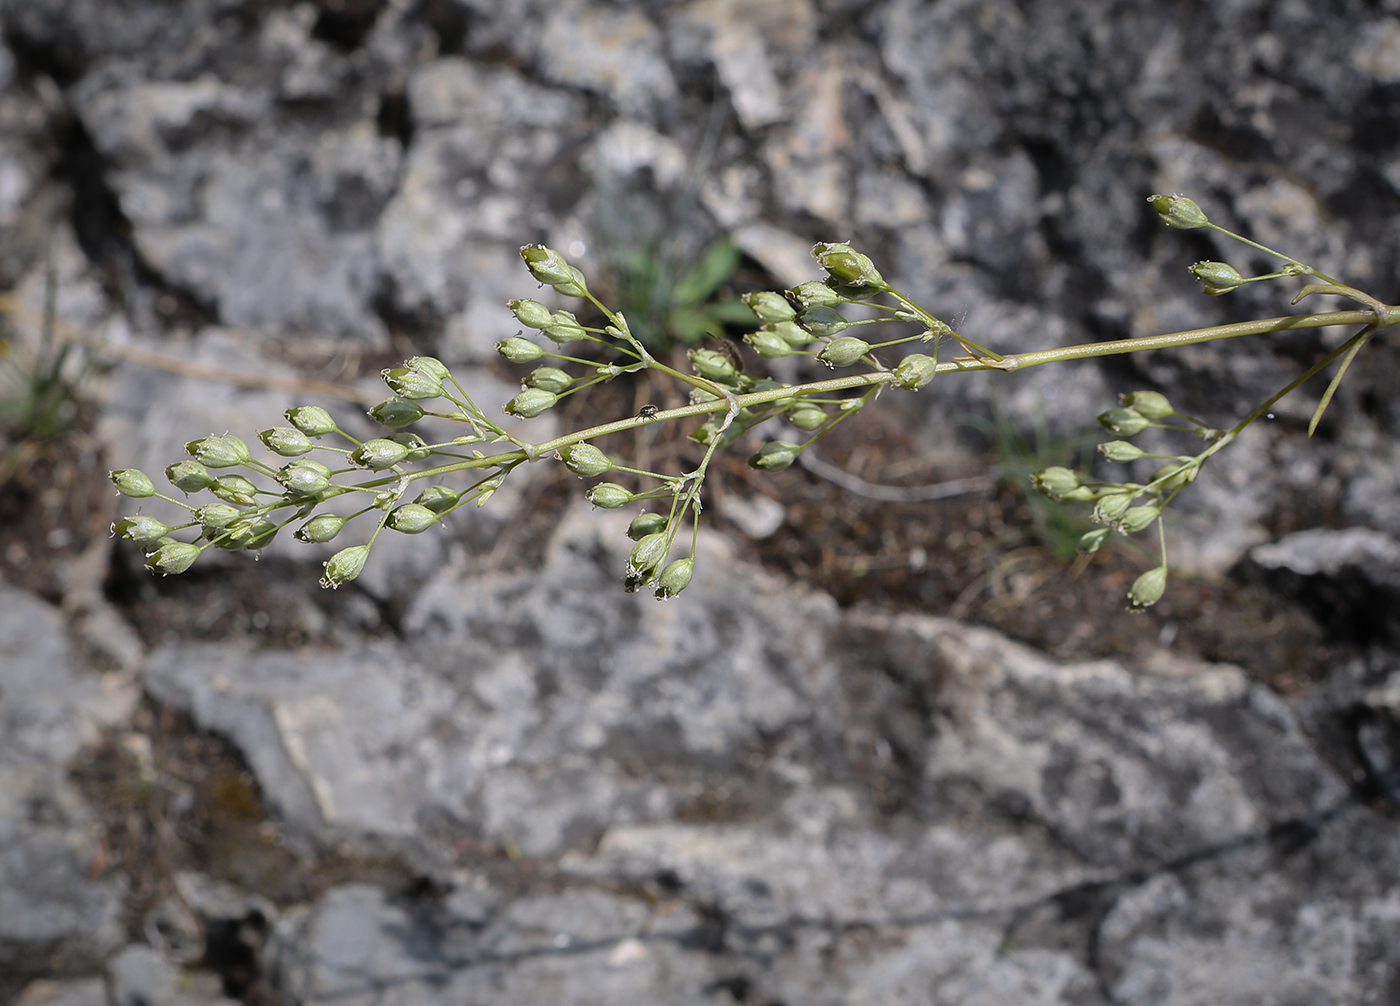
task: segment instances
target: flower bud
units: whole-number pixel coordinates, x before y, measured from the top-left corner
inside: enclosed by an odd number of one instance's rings
[[[799,311],[821,306],[831,307],[846,302],[847,299],[826,284],[818,281],[809,281],[801,284],[787,292],[787,296],[796,306]]]
[[[558,402],[558,396],[552,392],[535,388],[527,388],[515,396],[503,407],[507,414],[527,419],[536,417],[552,408]]]
[[[134,515],[122,518],[112,525],[112,529],[115,534],[127,540],[139,543],[155,541],[169,534],[170,527],[150,514],[139,513]]]
[[[509,361],[515,363],[527,363],[539,359],[543,354],[543,350],[535,343],[519,336],[514,336],[503,340],[496,345],[498,352]]]
[[[1131,462],[1145,456],[1146,452],[1127,441],[1118,440],[1099,444],[1097,449],[1107,460],[1122,463]]]
[[[187,494],[207,488],[214,484],[215,479],[202,464],[191,460],[184,460],[168,467],[165,471],[166,476],[173,485]]]
[[[1193,481],[1200,470],[1196,464],[1186,464],[1170,463],[1160,467],[1153,473],[1151,481],[1160,492],[1171,492]]]
[[[379,403],[367,412],[367,415],[377,423],[390,429],[398,429],[408,426],[422,418],[425,410],[415,402],[396,396]]]
[[[349,459],[352,464],[374,470],[381,470],[389,468],[404,461],[408,456],[410,450],[407,446],[385,438],[377,438],[366,441],[350,453]]]
[[[255,505],[259,489],[251,480],[239,475],[227,475],[216,478],[210,487],[211,492],[218,498],[235,506],[246,507]]]
[[[1077,542],[1077,552],[1082,555],[1091,555],[1096,553],[1114,529],[1107,527],[1101,527],[1083,534]]]
[[[934,358],[921,354],[911,354],[902,359],[894,371],[894,385],[905,390],[919,390],[928,384],[937,373],[937,362]]]
[[[694,562],[692,558],[687,557],[675,560],[666,566],[658,578],[655,596],[658,600],[668,599],[677,595],[689,584],[693,576]]]
[[[1098,422],[1110,432],[1119,436],[1133,436],[1150,426],[1150,421],[1140,413],[1131,408],[1121,407],[1107,411],[1097,417]]]
[[[765,324],[790,321],[795,317],[796,311],[788,301],[781,294],[766,291],[746,294],[740,298],[748,305],[760,322]]]
[[[535,388],[551,392],[557,395],[567,390],[572,384],[574,379],[566,372],[559,368],[548,366],[541,366],[532,371],[525,379],[525,385],[530,388]]]
[[[1244,277],[1236,270],[1227,264],[1213,261],[1202,261],[1194,264],[1189,268],[1190,273],[1203,285],[1205,293],[1209,296],[1218,296],[1233,290],[1244,282]]]
[[[744,338],[750,347],[761,357],[768,359],[774,359],[792,355],[793,347],[773,329],[766,327],[746,334]]]
[[[399,397],[410,400],[422,400],[440,397],[443,393],[443,386],[441,380],[435,376],[418,368],[398,367],[382,370],[381,377],[389,388]]]
[[[842,336],[831,341],[817,356],[820,361],[832,367],[843,367],[855,364],[870,350],[870,344],[864,340],[853,336]]]
[[[435,511],[421,504],[409,503],[395,508],[390,514],[386,523],[390,529],[409,534],[418,534],[438,522],[439,516]]]
[[[244,511],[232,505],[225,503],[215,503],[203,506],[194,511],[194,515],[201,525],[202,531],[206,537],[211,537],[211,533],[223,529],[244,516]]]
[[[245,442],[236,436],[225,435],[204,437],[186,444],[184,449],[195,459],[209,468],[222,468],[238,466],[251,461],[251,454]]]
[[[812,335],[822,338],[829,338],[837,335],[846,328],[850,327],[850,323],[832,306],[816,306],[802,311],[797,318],[797,324]]]
[[[446,381],[450,375],[450,369],[438,359],[430,356],[414,356],[407,361],[405,365],[410,368],[416,370],[441,382]]]
[[[307,453],[314,449],[314,445],[304,433],[292,427],[283,427],[279,426],[263,430],[257,434],[260,441],[272,452],[283,457],[298,457]]]
[[[563,344],[585,338],[588,333],[571,312],[561,310],[553,313],[552,321],[544,330],[544,334],[556,344]]]
[[[1164,594],[1167,576],[1166,566],[1159,566],[1140,575],[1133,583],[1128,594],[1129,610],[1136,612],[1155,604]]]
[[[1160,421],[1175,415],[1175,410],[1165,395],[1153,391],[1140,391],[1120,396],[1123,405],[1129,407],[1151,421]]]
[[[654,533],[644,537],[636,542],[629,556],[629,569],[637,573],[645,573],[655,568],[665,557],[670,548],[666,533]]]
[[[636,542],[650,535],[660,533],[664,531],[669,523],[667,517],[659,513],[645,512],[640,514],[632,520],[626,532],[628,537]]]
[[[586,281],[577,269],[567,264],[559,253],[542,245],[528,245],[521,248],[521,256],[534,278],[542,284],[551,286],[563,296],[582,297],[587,293]]]
[[[324,563],[325,571],[320,582],[323,587],[335,588],[358,577],[363,569],[370,551],[370,545],[359,545],[342,549]]]
[[[1194,229],[1206,226],[1210,221],[1194,200],[1180,195],[1168,196],[1159,194],[1151,196],[1148,200],[1164,222],[1169,226],[1182,229]]]
[[[280,528],[277,524],[263,518],[250,515],[239,521],[234,522],[224,529],[217,530],[211,538],[211,543],[224,550],[258,550],[271,543]]]
[[[787,321],[773,324],[765,327],[781,338],[794,348],[800,349],[815,341],[815,336],[798,325],[796,321]]]
[[[688,355],[692,368],[697,374],[708,379],[722,382],[734,379],[738,372],[733,362],[723,353],[708,349],[691,350]]]
[[[408,431],[400,431],[389,435],[386,439],[407,448],[408,452],[404,459],[407,462],[414,462],[422,460],[430,455],[433,451],[419,434]]]
[[[809,402],[801,402],[790,408],[784,413],[784,417],[790,424],[799,429],[810,432],[822,426],[830,417],[823,409]]]
[[[311,459],[300,459],[283,467],[275,476],[278,483],[295,495],[315,496],[330,486],[331,471],[327,466]]]
[[[317,406],[303,406],[287,410],[283,416],[297,429],[309,437],[318,437],[335,431],[337,426],[327,411]]]
[[[156,494],[156,490],[152,481],[145,473],[137,469],[124,469],[109,471],[109,476],[121,495],[131,498],[146,498]]]
[[[511,300],[507,305],[521,323],[531,328],[538,329],[543,329],[552,323],[552,311],[542,303],[528,299]]]
[[[1131,504],[1136,494],[1132,491],[1115,493],[1104,496],[1097,501],[1093,513],[1093,519],[1098,523],[1112,526],[1127,510]]]
[[[1082,479],[1075,473],[1067,468],[1059,466],[1054,466],[1034,473],[1030,476],[1033,487],[1053,500],[1059,501],[1067,494],[1084,486]]]
[[[813,247],[812,253],[834,281],[851,286],[884,288],[888,286],[869,258],[843,243],[819,243]]]
[[[1115,525],[1116,529],[1125,534],[1132,534],[1140,532],[1149,527],[1159,519],[1161,512],[1161,507],[1147,505],[1129,507]]]
[[[424,489],[413,502],[426,507],[435,513],[440,514],[455,507],[460,499],[461,493],[442,485],[433,485]]]
[[[182,573],[186,571],[201,554],[201,548],[192,544],[172,540],[148,555],[145,564],[148,569],[165,575]]]
[[[577,443],[561,449],[558,453],[568,469],[580,477],[587,478],[599,475],[614,467],[609,458],[594,445],[586,443]]]
[[[769,441],[758,452],[749,458],[747,463],[751,468],[772,473],[784,470],[790,466],[797,457],[801,449],[799,445],[781,441]]]
[[[606,509],[615,509],[626,505],[634,500],[634,494],[616,483],[601,483],[592,487],[586,494],[586,498],[595,506]]]
[[[347,522],[346,518],[332,514],[319,514],[306,521],[294,534],[295,539],[308,543],[322,543],[331,541],[338,535]]]

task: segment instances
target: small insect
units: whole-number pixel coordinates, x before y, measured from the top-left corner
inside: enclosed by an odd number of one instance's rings
[[[638,417],[650,419],[655,417],[658,412],[658,406],[651,404],[647,404],[642,406],[638,413]]]

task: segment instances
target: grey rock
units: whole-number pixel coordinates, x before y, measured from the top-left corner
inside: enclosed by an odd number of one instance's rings
[[[164,960],[159,953],[147,946],[133,944],[126,947],[113,957],[108,968],[109,995],[112,1006],[217,1006],[234,1002],[222,994],[218,977],[206,972],[184,972]]]
[[[1250,559],[1266,569],[1286,569],[1301,576],[1337,576],[1349,567],[1355,568],[1369,581],[1379,587],[1400,588],[1400,543],[1385,533],[1365,528],[1355,527],[1338,530],[1321,528],[1293,533],[1271,544],[1257,546],[1250,550]]]
[[[41,979],[29,982],[15,1002],[15,1006],[109,1006],[106,985],[101,977],[60,981]]]

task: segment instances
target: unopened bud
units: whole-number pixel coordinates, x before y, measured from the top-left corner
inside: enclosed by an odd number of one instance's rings
[[[1236,270],[1227,264],[1213,261],[1202,261],[1194,264],[1189,268],[1190,273],[1203,285],[1205,293],[1209,296],[1218,296],[1233,290],[1244,282],[1244,277]]]
[[[1102,527],[1083,534],[1077,541],[1077,552],[1082,555],[1090,555],[1096,553],[1114,529],[1107,527]]]
[[[1134,492],[1128,491],[1104,496],[1097,501],[1093,513],[1093,518],[1096,522],[1112,526],[1127,510],[1135,496]]]
[[[443,394],[443,386],[441,380],[429,372],[417,368],[405,367],[398,367],[382,370],[381,377],[389,388],[399,397],[410,400],[423,400],[438,397]]]
[[[760,322],[767,324],[793,320],[796,312],[790,303],[781,294],[765,291],[745,294],[741,298],[753,312]]]
[[[1151,425],[1150,421],[1140,413],[1131,408],[1121,407],[1107,411],[1097,417],[1098,422],[1110,432],[1116,435],[1129,437],[1137,434]]]
[[[1146,452],[1130,442],[1119,440],[1099,444],[1097,449],[1107,460],[1122,463],[1131,462],[1145,456]]]
[[[586,494],[586,498],[595,506],[606,509],[615,509],[626,505],[633,500],[635,495],[617,483],[602,483],[592,487]]]
[[[572,313],[568,311],[561,310],[553,313],[551,323],[543,329],[544,334],[556,344],[563,344],[585,338],[587,332]]]
[[[549,410],[558,402],[558,396],[552,392],[536,388],[527,388],[515,396],[503,407],[507,414],[525,419],[534,418]]]
[[[313,517],[304,523],[294,534],[295,539],[308,543],[322,543],[331,541],[338,535],[347,522],[346,518],[331,514],[321,514]]]
[[[799,454],[801,449],[799,445],[781,441],[772,441],[767,443],[755,454],[749,458],[747,463],[751,468],[772,473],[784,470],[790,466]]]
[[[1143,505],[1129,508],[1116,523],[1115,527],[1124,534],[1132,534],[1140,532],[1149,527],[1158,520],[1161,514],[1161,510],[1158,506]]]
[[[417,370],[441,382],[446,381],[450,375],[450,369],[439,359],[428,356],[414,356],[407,361],[405,365],[410,368]]]
[[[146,498],[156,494],[155,486],[149,477],[143,472],[137,469],[123,469],[109,472],[109,476],[120,493],[125,496],[132,498]]]
[[[574,379],[566,372],[559,368],[548,366],[541,366],[532,371],[525,379],[525,385],[530,388],[535,388],[551,392],[557,395],[567,390],[572,384]]]
[[[413,502],[424,506],[436,513],[441,514],[455,507],[460,499],[461,493],[442,485],[433,485],[424,489]]]
[[[1180,195],[1166,196],[1168,195],[1152,195],[1148,200],[1164,222],[1169,226],[1182,229],[1194,229],[1206,226],[1210,223],[1207,217],[1194,200]]]
[[[663,533],[654,533],[644,537],[636,542],[629,557],[629,568],[638,573],[645,573],[655,568],[665,557],[669,549],[667,535]]]
[[[579,443],[565,447],[558,453],[568,469],[580,477],[586,478],[600,475],[614,467],[609,458],[593,444]]]
[[[251,454],[245,442],[236,436],[225,435],[204,437],[190,442],[185,445],[186,452],[208,468],[222,468],[238,466],[251,461]]]
[[[1200,470],[1196,464],[1169,463],[1158,468],[1153,474],[1151,481],[1160,492],[1171,492],[1193,481]]]
[[[194,515],[200,523],[203,532],[206,537],[210,537],[211,533],[227,527],[244,516],[244,511],[230,504],[224,503],[215,503],[203,506],[194,511]]]
[[[209,489],[218,498],[233,505],[243,507],[254,506],[258,492],[257,485],[242,475],[224,475],[214,480]]]
[[[389,435],[386,439],[405,447],[408,452],[404,457],[404,462],[416,462],[429,456],[433,451],[419,434],[409,431],[400,431]]]
[[[668,599],[677,595],[688,586],[693,576],[694,560],[688,557],[675,560],[666,566],[658,578],[655,596],[658,600]]]
[[[325,572],[320,581],[321,586],[335,588],[358,577],[365,566],[370,550],[369,545],[359,545],[342,549],[324,563]]]
[[[815,341],[816,337],[796,323],[796,321],[789,321],[776,323],[764,328],[769,328],[792,347],[800,349]]]
[[[139,543],[155,541],[169,534],[170,527],[150,514],[139,513],[134,515],[122,518],[112,525],[112,529],[115,534],[127,540]]]
[[[666,529],[669,521],[663,514],[651,512],[645,512],[640,514],[632,520],[626,532],[628,537],[636,542],[650,535],[660,533]]]
[[[543,350],[535,343],[519,336],[513,336],[499,342],[496,347],[499,353],[509,361],[515,363],[528,363],[539,359],[543,354]]]
[[[439,516],[435,511],[421,504],[409,503],[395,508],[390,514],[386,523],[389,528],[402,533],[417,534],[431,527],[438,522]]]
[[[780,358],[793,354],[793,349],[787,340],[778,335],[772,328],[765,327],[746,334],[744,338],[750,347],[761,357],[768,359]]]
[[[870,344],[864,340],[853,336],[842,336],[831,341],[817,356],[820,361],[832,367],[842,367],[856,364],[870,349]]]
[[[1030,476],[1032,484],[1037,490],[1052,499],[1060,501],[1066,494],[1084,486],[1083,480],[1075,473],[1066,467],[1054,466],[1034,473]]]
[[[201,554],[201,548],[192,544],[176,541],[170,541],[148,555],[145,563],[146,567],[154,572],[159,572],[164,575],[184,573]]]
[[[801,284],[787,292],[787,296],[796,306],[799,312],[821,306],[831,307],[846,302],[846,298],[826,284],[818,281],[809,281]]]
[[[287,410],[284,415],[293,426],[309,437],[318,437],[335,431],[337,426],[327,411],[317,406],[303,406]]]
[[[1159,566],[1140,575],[1134,582],[1128,594],[1129,610],[1136,612],[1141,611],[1157,602],[1164,594],[1167,576],[1166,566]]]
[[[1141,415],[1152,421],[1160,421],[1175,415],[1174,408],[1168,399],[1160,393],[1152,391],[1139,391],[1119,396],[1123,405],[1131,408]]]
[[[275,476],[278,483],[295,495],[315,496],[330,486],[331,471],[327,466],[311,459],[301,459],[284,466]]]
[[[259,439],[268,449],[282,457],[298,457],[311,451],[315,446],[304,433],[292,427],[279,426],[263,430],[257,434]]]
[[[902,359],[894,371],[894,385],[905,390],[919,390],[928,384],[937,373],[937,362],[934,358],[921,354],[910,354]]]
[[[385,438],[376,438],[364,442],[349,454],[349,459],[352,464],[374,470],[381,470],[389,468],[404,461],[410,452],[407,446]]]
[[[408,426],[422,418],[426,411],[415,402],[396,396],[379,403],[368,411],[367,415],[377,423],[390,429],[398,429]]]
[[[801,402],[787,410],[784,414],[784,418],[792,425],[798,429],[809,432],[815,430],[824,424],[830,417],[823,409],[809,402]]]
[[[528,299],[519,299],[508,302],[508,306],[518,320],[529,328],[542,329],[551,324],[553,312],[542,303]]]
[[[869,258],[843,243],[818,243],[811,252],[835,282],[856,287],[884,288],[888,286]]]
[[[813,335],[822,338],[829,338],[837,335],[851,325],[833,306],[816,306],[802,311],[797,318],[797,323],[804,329]]]
[[[184,460],[168,467],[165,471],[166,476],[173,485],[187,494],[208,488],[214,483],[215,479],[201,463],[191,460]]]
[[[541,245],[528,245],[521,248],[521,256],[531,273],[538,282],[552,287],[563,296],[582,297],[587,293],[586,281],[577,269],[567,264],[560,254],[552,249]]]
[[[738,372],[734,364],[726,354],[708,349],[696,349],[688,354],[692,369],[701,376],[714,381],[729,381],[736,377]]]
[[[217,531],[211,537],[211,542],[219,548],[230,551],[244,550],[253,551],[258,550],[271,543],[280,529],[278,525],[264,518],[249,516],[232,523],[225,528]]]

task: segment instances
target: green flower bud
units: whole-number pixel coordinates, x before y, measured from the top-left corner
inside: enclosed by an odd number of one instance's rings
[[[1140,413],[1130,408],[1120,407],[1108,411],[1097,417],[1098,422],[1110,432],[1119,436],[1129,437],[1137,434],[1151,425],[1150,421]]]
[[[327,411],[317,406],[303,406],[287,410],[283,416],[297,429],[309,437],[318,437],[336,431],[337,426]]]
[[[184,573],[201,554],[201,548],[192,544],[176,541],[171,541],[148,555],[145,563],[146,567],[154,572],[159,572],[164,575]]]
[[[445,382],[450,377],[450,369],[438,359],[430,356],[416,356],[411,358],[406,362],[406,366],[420,372],[441,382]]]
[[[723,382],[734,380],[738,373],[737,368],[726,354],[708,349],[696,349],[689,352],[688,356],[693,370],[701,376],[711,380]]]
[[[841,243],[819,243],[813,247],[812,253],[834,281],[856,287],[874,287],[884,289],[887,285],[868,257]]]
[[[832,367],[843,367],[855,364],[870,350],[870,344],[864,340],[853,336],[842,336],[831,341],[817,356],[820,361]]]
[[[185,460],[168,467],[165,471],[166,476],[173,485],[187,494],[207,488],[214,484],[215,479],[202,464],[191,460]]]
[[[580,443],[566,446],[558,453],[568,469],[580,477],[587,478],[599,475],[613,468],[613,464],[604,453],[592,444]]]
[[[390,429],[398,429],[408,426],[422,418],[425,413],[424,409],[415,402],[396,396],[379,403],[368,411],[367,415],[376,422]]]
[[[750,457],[747,463],[751,468],[772,473],[784,470],[795,461],[801,449],[799,445],[781,441],[772,441],[763,445],[759,452]]]
[[[404,461],[409,456],[409,447],[386,438],[377,438],[366,441],[350,453],[349,458],[352,464],[374,470],[381,470],[389,468]]]
[[[1148,200],[1164,222],[1169,226],[1182,229],[1195,229],[1209,225],[1209,220],[1196,202],[1189,198],[1178,195],[1170,196],[1157,194],[1152,196]]]
[[[215,503],[203,506],[194,511],[194,515],[201,525],[202,531],[206,537],[210,537],[211,533],[227,527],[244,516],[244,511],[232,505],[225,503]]]
[[[1107,495],[1099,499],[1094,507],[1093,518],[1097,523],[1112,525],[1126,512],[1135,496],[1134,492],[1130,491]]]
[[[666,566],[658,578],[655,596],[658,600],[668,599],[677,595],[688,586],[693,576],[694,560],[688,557],[675,560]]]
[[[408,462],[414,462],[422,460],[431,454],[432,450],[419,434],[407,431],[401,431],[389,435],[386,439],[407,448],[408,452],[404,460]]]
[[[528,363],[538,359],[543,355],[543,351],[538,345],[527,339],[518,336],[514,336],[497,343],[496,348],[508,361],[515,363]]]
[[[1173,491],[1195,480],[1199,470],[1199,466],[1192,464],[1169,463],[1158,468],[1153,474],[1151,481],[1156,489],[1164,493]]]
[[[282,457],[298,457],[307,453],[314,449],[314,445],[306,435],[296,428],[279,426],[263,430],[257,434],[259,439],[268,449]]]
[[[258,488],[252,481],[241,475],[224,475],[214,480],[210,488],[212,493],[218,498],[235,506],[246,507],[255,505]]]
[[[583,297],[587,292],[586,280],[577,269],[567,264],[559,253],[542,245],[528,245],[521,248],[521,256],[534,278],[542,284],[550,286],[564,296]]]
[[[1090,555],[1096,553],[1114,529],[1107,527],[1103,527],[1088,532],[1082,535],[1077,542],[1077,552],[1082,555]]]
[[[755,314],[760,322],[764,324],[790,321],[795,317],[796,311],[782,295],[774,292],[759,292],[742,295],[741,299]]]
[[[770,326],[765,326],[793,347],[800,349],[815,341],[815,336],[804,329],[794,321],[776,323]]]
[[[634,494],[616,483],[601,483],[592,487],[586,494],[586,498],[595,506],[606,509],[615,509],[629,504],[634,498]]]
[[[1149,527],[1159,519],[1161,512],[1161,507],[1147,505],[1130,507],[1116,523],[1115,528],[1125,534],[1139,533]]]
[[[515,396],[505,405],[504,410],[507,414],[527,419],[536,417],[552,408],[558,402],[558,395],[542,389],[527,388]]]
[[[319,514],[306,521],[294,534],[295,539],[308,543],[322,543],[331,541],[338,535],[347,522],[346,518],[331,514]]]
[[[1151,421],[1160,421],[1175,415],[1175,410],[1167,398],[1158,392],[1150,391],[1140,391],[1120,396],[1121,403],[1130,408]]]
[[[185,450],[195,459],[209,468],[221,468],[232,467],[248,463],[252,460],[250,452],[245,442],[236,436],[226,435],[205,437],[185,444]]]
[[[804,431],[814,431],[825,423],[830,417],[823,409],[809,402],[801,402],[787,410],[784,414],[784,418],[793,426]]]
[[[1136,612],[1141,611],[1157,602],[1164,594],[1167,576],[1166,566],[1160,566],[1140,575],[1134,582],[1128,594],[1129,610]]]
[[[143,498],[152,496],[156,494],[156,490],[152,481],[145,473],[137,469],[123,469],[109,472],[109,476],[121,495],[133,498]]]
[[[544,329],[544,334],[556,344],[563,344],[587,337],[587,332],[571,312],[561,310],[554,312],[551,323]]]
[[[241,550],[258,550],[271,543],[279,529],[278,525],[266,519],[250,515],[242,520],[234,522],[227,527],[216,531],[210,539],[215,546],[228,551]]]
[[[461,493],[442,485],[433,485],[424,489],[413,502],[426,507],[435,513],[440,514],[455,507],[461,498]]]
[[[543,329],[552,323],[552,312],[544,304],[528,299],[511,300],[507,305],[521,323],[531,328],[538,329]]]
[[[821,306],[831,307],[846,302],[846,298],[826,284],[818,281],[807,281],[788,291],[787,296],[796,306],[799,311]]]
[[[1068,491],[1055,498],[1057,502],[1092,502],[1100,496],[1100,491],[1089,485],[1082,485],[1074,489]]]
[[[1146,452],[1127,441],[1118,440],[1099,444],[1097,449],[1107,460],[1122,463],[1131,462],[1145,456]]]
[[[168,525],[149,514],[138,513],[134,515],[122,518],[112,525],[112,529],[115,534],[127,540],[138,543],[155,541],[169,534],[171,529]]]
[[[399,367],[382,370],[381,377],[385,383],[396,395],[409,400],[422,400],[440,397],[443,393],[443,386],[440,379],[420,369],[407,367]]]
[[[773,329],[766,327],[746,334],[744,338],[751,348],[761,357],[769,359],[781,358],[792,354],[793,348],[788,341],[776,333]]]
[[[332,472],[327,466],[311,459],[300,459],[281,468],[275,477],[278,483],[295,495],[308,496],[315,496],[329,487]]]
[[[1030,478],[1034,488],[1053,500],[1062,500],[1066,494],[1085,486],[1082,479],[1075,473],[1067,468],[1059,466],[1054,466],[1031,474]]]
[[[1204,292],[1209,296],[1218,296],[1231,291],[1244,282],[1244,277],[1236,270],[1227,264],[1213,261],[1201,261],[1192,265],[1189,270],[1194,277],[1203,284]]]
[[[366,545],[350,546],[339,551],[324,563],[325,571],[320,582],[323,587],[335,588],[358,577],[363,569],[370,551],[370,546]]]
[[[409,534],[417,534],[431,527],[439,521],[439,515],[428,507],[415,503],[408,503],[395,508],[388,517],[387,526],[393,530]]]
[[[567,390],[572,384],[574,379],[566,372],[559,368],[548,366],[541,366],[532,371],[524,380],[526,387],[548,391],[557,395]]]
[[[919,390],[928,384],[936,374],[937,361],[933,358],[922,354],[911,354],[902,359],[894,370],[894,385],[905,390]]]
[[[816,306],[802,311],[797,318],[797,324],[813,335],[822,338],[829,338],[837,335],[846,328],[850,327],[850,323],[832,306]]]
[[[629,525],[626,533],[629,538],[635,541],[639,541],[649,535],[660,533],[664,531],[668,525],[668,518],[660,513],[644,512],[635,517]]]
[[[629,557],[629,568],[632,572],[645,573],[655,568],[665,557],[669,549],[667,535],[663,533],[654,533],[644,537],[636,542]]]

